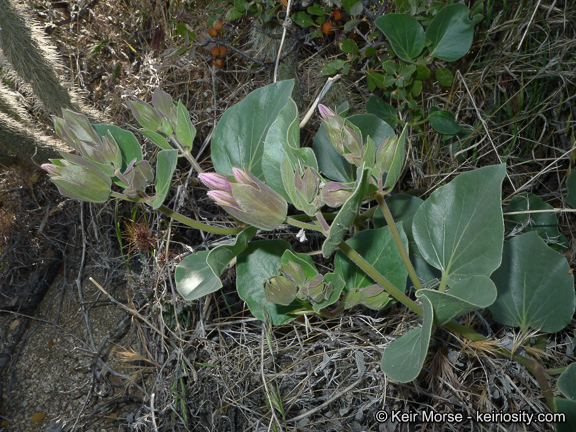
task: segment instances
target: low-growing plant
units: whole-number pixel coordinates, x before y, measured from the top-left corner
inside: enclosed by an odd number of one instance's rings
[[[564,257],[545,243],[555,230],[527,229],[522,220],[508,219],[509,240],[505,242],[505,226],[500,189],[507,170],[503,163],[466,172],[434,191],[426,200],[403,194],[390,195],[401,176],[407,151],[408,127],[398,135],[390,125],[371,113],[345,118],[321,104],[319,110],[322,121],[312,148],[300,147],[299,113],[291,96],[294,81],[282,81],[256,90],[223,114],[212,135],[211,155],[215,172],[205,173],[191,153],[196,132],[185,106],[157,88],[150,104],[137,100],[128,103],[144,135],[158,146],[155,174],[151,163],[143,159],[141,147],[133,134],[111,125],[91,125],[84,116],[69,112],[54,120],[58,134],[77,151],[44,166],[64,196],[100,203],[112,197],[146,204],[191,227],[213,233],[237,237],[228,243],[184,257],[174,272],[178,291],[188,302],[215,292],[222,288],[221,276],[231,262],[236,261],[236,289],[255,317],[275,325],[286,324],[301,315],[335,316],[359,305],[378,310],[397,302],[422,317],[415,327],[386,347],[380,367],[392,379],[403,383],[416,379],[424,365],[433,333],[441,326],[475,342],[488,339],[457,319],[471,312],[488,308],[497,322],[519,328],[525,334],[530,329],[546,333],[560,332],[572,319],[576,305],[573,276]],[[164,206],[178,158],[186,158],[209,190],[208,196],[234,218],[236,227],[226,227],[194,221]],[[494,342],[493,352],[522,364],[535,376],[552,411],[560,409],[574,417],[574,395],[570,387],[560,388],[569,399],[555,400],[541,361],[517,350],[513,352]],[[277,230],[294,228],[300,241],[306,244],[308,235],[322,238],[322,257],[334,260],[329,272],[319,270],[310,254],[295,252],[289,242],[273,236]],[[565,372],[559,383],[569,381],[573,367]],[[253,241],[259,230],[270,234]]]

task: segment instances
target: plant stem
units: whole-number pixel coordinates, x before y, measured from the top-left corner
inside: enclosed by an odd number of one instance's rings
[[[407,252],[404,246],[392,215],[382,195],[376,195],[376,199],[384,215],[386,221],[391,231],[395,243],[398,249],[404,264],[415,288],[419,290],[423,288],[421,283],[410,260]]]
[[[339,249],[353,262],[359,267],[371,278],[389,293],[394,298],[419,315],[423,317],[423,309],[415,302],[390,282],[369,263],[356,251],[343,241],[339,245]]]
[[[244,229],[240,227],[234,228],[230,228],[216,227],[199,222],[180,214],[165,206],[161,205],[157,210],[174,219],[193,228],[216,234],[225,235],[234,235],[239,233]],[[112,191],[111,196],[133,202],[145,203],[150,204],[149,201],[142,198],[134,198]]]
[[[321,232],[325,232],[321,229],[323,228],[315,224],[312,224],[300,221],[292,217],[288,216],[286,220],[286,223],[300,228],[312,230]]]

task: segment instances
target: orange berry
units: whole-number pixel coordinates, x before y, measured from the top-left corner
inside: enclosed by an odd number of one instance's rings
[[[335,21],[338,21],[342,19],[342,11],[338,9],[334,9],[333,11],[332,9],[332,16]]]
[[[222,56],[227,54],[228,50],[229,49],[225,46],[220,46],[219,49],[219,55],[221,55]]]
[[[332,31],[333,23],[330,21],[328,21],[323,24],[322,25],[321,29],[323,34],[328,35],[332,33]]]
[[[357,38],[357,34],[353,32],[351,32],[348,34],[348,38],[354,40]]]
[[[208,34],[212,37],[216,37],[217,33],[217,31],[212,27],[211,26],[208,30]]]
[[[223,26],[223,25],[222,21],[218,20],[215,20],[213,24],[213,28],[217,31],[218,31],[222,30]]]
[[[215,56],[219,55],[220,51],[219,47],[216,46],[211,49],[211,53],[214,57]]]
[[[224,59],[220,58],[215,58],[213,62],[213,65],[218,68],[222,68],[224,65]]]

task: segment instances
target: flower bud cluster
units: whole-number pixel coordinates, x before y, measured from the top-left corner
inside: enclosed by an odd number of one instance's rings
[[[76,154],[60,153],[64,159],[50,159],[51,163],[43,164],[42,168],[46,170],[62,195],[81,200],[92,202],[106,202],[111,192],[112,178],[118,178],[124,183],[125,187],[124,193],[135,198],[139,192],[143,192],[155,178],[149,163],[145,161],[132,160],[122,174],[122,154],[119,146],[112,135],[100,137],[89,121],[84,115],[65,110],[62,118],[55,117],[54,121],[56,130],[59,136],[78,153]]]
[[[237,168],[233,168],[234,181],[219,173],[203,173],[199,175],[200,179],[210,190],[208,194],[217,204],[221,206],[233,217],[245,223],[264,230],[273,230],[285,221],[287,214],[287,202],[277,193],[247,170],[241,170]]]
[[[135,118],[141,126],[150,131],[155,132],[159,131],[170,137],[176,129],[178,120],[176,107],[170,95],[159,88],[154,91],[152,98],[152,105],[137,99],[131,100],[126,103]]]
[[[388,294],[379,284],[374,284],[366,287],[350,289],[344,298],[344,306],[346,310],[360,304],[374,310],[380,310],[391,300]]]
[[[404,134],[400,138],[396,135],[386,139],[376,147],[376,143],[369,137],[364,145],[360,130],[346,119],[336,114],[325,106],[320,104],[319,109],[327,135],[335,150],[350,163],[359,167],[363,164],[368,167],[373,169],[373,177],[380,182],[384,174],[393,171],[393,175],[388,175],[383,188],[392,188],[398,180],[404,160]]]
[[[280,275],[268,279],[264,284],[264,290],[267,301],[285,306],[289,305],[296,299],[308,302],[312,304],[318,303],[328,299],[332,293],[333,288],[331,283],[325,281],[323,275],[319,274],[310,279],[307,278],[300,265],[292,261],[289,261],[279,269]]]

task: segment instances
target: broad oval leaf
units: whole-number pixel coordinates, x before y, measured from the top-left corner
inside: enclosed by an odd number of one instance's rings
[[[388,39],[394,51],[402,60],[411,61],[415,58],[420,55],[425,45],[425,34],[421,24],[412,16],[408,14],[387,14],[375,20],[376,25],[385,35]]]
[[[566,421],[561,423],[556,423],[556,432],[573,432],[576,428],[576,401],[558,398],[555,398],[554,400],[556,407],[556,412],[560,413],[564,413]]]
[[[243,100],[229,109],[223,114],[214,131],[211,146],[213,164],[216,172],[226,175],[233,175],[232,168],[247,169],[260,179],[264,179],[262,168],[262,158],[264,151],[264,141],[270,127],[276,119],[284,106],[288,103],[294,84],[293,79],[268,85],[252,92]]]
[[[292,321],[295,317],[287,314],[293,311],[293,307],[280,305],[266,301],[263,285],[268,278],[278,275],[281,264],[281,258],[285,250],[290,248],[289,242],[281,240],[263,240],[250,243],[247,249],[240,253],[237,258],[237,291],[241,299],[245,301],[255,317],[263,321],[268,321],[275,325],[280,325]]]
[[[455,120],[455,116],[452,112],[445,110],[433,110],[431,109],[429,113],[429,120],[432,127],[437,131],[443,134],[450,135],[454,135],[458,133],[463,128]]]
[[[554,248],[559,251],[564,251],[568,246],[568,242],[564,235],[558,230],[558,220],[556,214],[552,212],[542,212],[544,213],[505,214],[505,227],[507,231],[517,233],[535,231],[549,246]],[[544,202],[541,198],[536,195],[528,193],[523,193],[514,197],[510,202],[506,209],[506,213],[543,210],[550,210],[554,208],[551,205]]]
[[[201,298],[211,293],[219,290],[222,286],[221,280],[207,263],[208,251],[202,251],[195,254],[189,255],[180,262],[176,268],[175,275],[176,286],[177,290],[184,299],[189,301]]]
[[[403,291],[406,284],[407,272],[389,227],[387,226],[382,228],[357,232],[351,239],[345,242],[357,252],[392,284]],[[357,288],[363,288],[374,284],[373,280],[350,260],[344,253],[338,250],[334,262],[334,272],[342,277],[345,283],[347,291]],[[404,232],[402,222],[396,224],[404,246],[408,250],[408,240]]]
[[[178,155],[178,151],[174,149],[170,150],[161,150],[158,154],[157,159],[155,188],[156,192],[156,197],[153,202],[153,208],[156,209],[160,207],[164,201],[172,184],[172,177],[176,166]]]
[[[451,285],[457,281],[475,275],[489,275],[500,265],[503,245],[504,227],[501,205],[501,186],[505,173],[505,164],[482,168],[461,174],[450,183],[436,190],[419,208],[413,220],[413,234],[418,248],[427,262],[442,271],[443,278]]]
[[[519,327],[524,331],[530,328],[550,333],[562,330],[571,320],[574,314],[576,306],[573,275],[569,274],[570,268],[563,255],[551,249],[539,238],[535,232],[530,232],[513,238],[505,244],[502,265],[493,273],[492,278],[498,289],[498,298],[490,308],[495,320],[502,324]]]
[[[206,260],[216,275],[220,276],[234,257],[235,257],[247,247],[250,240],[255,235],[257,231],[256,227],[249,226],[239,233],[233,243],[229,244],[223,244],[211,249]]]
[[[201,251],[194,255],[190,255],[182,260],[176,268],[175,275],[176,287],[181,296],[188,301],[198,299],[218,290],[222,287],[220,277],[232,259],[247,247],[250,240],[255,234],[257,229],[253,227],[248,227],[237,236],[233,243],[229,244],[220,245],[209,251]]]
[[[375,115],[386,122],[391,128],[395,128],[398,123],[397,112],[395,108],[385,102],[380,98],[376,96],[371,95],[366,103],[366,111],[371,114]]]
[[[572,208],[576,208],[576,169],[573,169],[569,175],[566,182],[567,190],[568,192],[565,198],[566,203]]]
[[[557,386],[560,391],[568,398],[576,401],[576,363],[571,363],[568,367],[561,375],[557,382]]]
[[[491,305],[495,301],[497,294],[496,286],[489,277],[482,275],[478,275],[456,282],[451,288],[449,292],[445,293],[435,290],[423,289],[416,292],[416,296],[420,298],[424,296],[430,300],[434,310],[434,325],[438,327],[466,313],[479,309],[485,308]]]
[[[411,330],[390,344],[384,352],[381,362],[381,368],[392,380],[403,383],[407,383],[417,378],[422,368],[427,354],[433,327],[433,309],[430,301],[425,295],[422,299],[422,303],[424,314],[422,327]]]
[[[474,25],[468,16],[470,11],[466,5],[459,3],[458,4],[448,5],[438,12],[426,30],[426,37],[432,41],[432,45],[430,48],[430,55],[443,60],[451,62],[458,60],[468,52],[472,44],[474,32]]]

